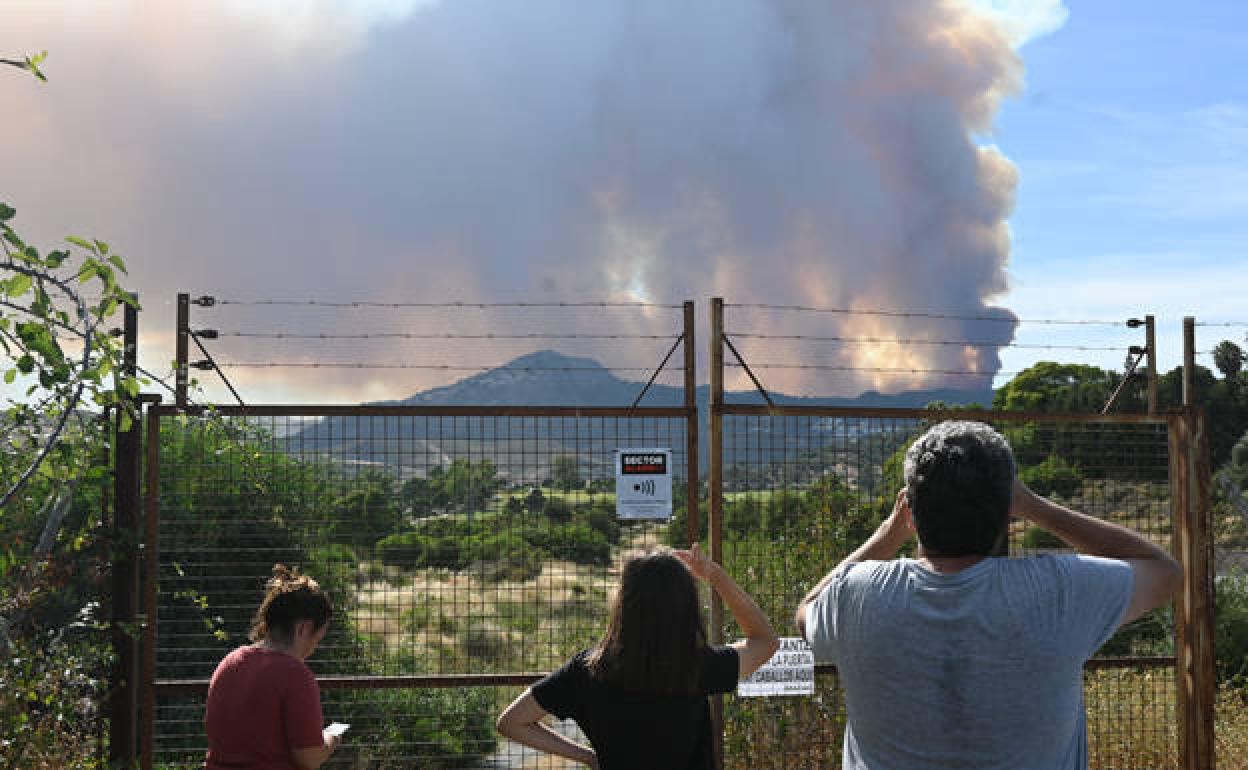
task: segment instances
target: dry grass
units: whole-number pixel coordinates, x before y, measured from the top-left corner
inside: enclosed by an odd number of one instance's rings
[[[359,630],[376,638],[384,649],[409,656],[430,673],[467,673],[547,670],[560,664],[567,656],[591,642],[600,633],[605,617],[606,598],[616,579],[616,570],[558,561],[545,562],[541,573],[532,579],[494,581],[478,572],[426,569],[404,574],[389,574],[360,586],[354,618]]]
[[[1221,770],[1242,770],[1248,767],[1248,689],[1225,685],[1220,688],[1216,698],[1215,743],[1215,753],[1217,765]]]
[[[1110,669],[1090,671],[1085,675],[1085,696],[1088,724],[1089,766],[1093,768],[1168,770],[1179,767],[1175,674],[1171,668],[1152,669]]]

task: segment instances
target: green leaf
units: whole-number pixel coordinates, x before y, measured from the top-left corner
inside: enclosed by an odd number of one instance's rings
[[[30,289],[33,284],[32,278],[28,275],[21,273],[17,273],[7,282],[6,295],[10,297],[18,297],[26,293]]]
[[[84,283],[88,281],[93,277],[99,274],[99,267],[97,262],[93,259],[87,259],[83,264],[76,275],[80,283]]]
[[[107,255],[109,251],[109,247],[107,243],[97,239],[93,241],[100,255]]]
[[[57,250],[48,253],[45,258],[45,262],[49,268],[56,268],[61,266],[69,257],[69,251]]]
[[[34,369],[35,364],[33,357],[28,354],[25,354],[17,360],[16,365],[18,370],[19,370],[24,374],[30,374]]]
[[[68,236],[64,239],[69,243],[94,252],[94,248],[92,244],[85,239],[77,236]]]
[[[10,384],[14,382],[16,378],[17,373],[17,369],[11,368],[6,370],[4,374],[4,381],[6,384]]]
[[[42,82],[47,82],[47,79],[38,66],[47,58],[47,51],[44,51],[39,54],[25,57],[23,68],[31,72],[36,78]]]
[[[6,222],[14,217],[16,213],[15,209],[3,203],[0,203],[0,222]]]
[[[128,272],[124,262],[121,257],[115,254],[110,254],[108,257],[108,261],[124,274],[128,274]]]

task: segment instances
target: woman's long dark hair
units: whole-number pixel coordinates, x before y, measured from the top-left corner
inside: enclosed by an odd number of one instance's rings
[[[708,645],[695,581],[683,563],[668,551],[658,551],[630,559],[625,563],[616,595],[611,605],[605,636],[590,651],[586,662],[592,677],[624,689],[671,694],[696,693],[699,673],[698,656]]]

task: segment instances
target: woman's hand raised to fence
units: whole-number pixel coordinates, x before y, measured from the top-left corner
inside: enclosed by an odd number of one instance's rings
[[[689,549],[676,549],[672,552],[689,570],[694,577],[703,580],[710,581],[712,572],[721,569],[719,565],[700,550],[698,542],[694,542]]]
[[[731,645],[738,653],[739,678],[746,678],[771,657],[779,646],[779,641],[767,618],[750,596],[742,589],[722,567],[702,552],[695,541],[688,550],[674,550],[673,554],[684,563],[694,577],[707,581],[719,595],[747,637]]]

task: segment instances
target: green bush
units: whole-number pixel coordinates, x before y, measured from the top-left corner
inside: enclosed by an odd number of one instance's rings
[[[1215,627],[1214,642],[1216,667],[1219,681],[1234,683],[1240,686],[1248,685],[1248,575],[1238,574],[1219,578],[1215,587]]]
[[[1056,535],[1042,528],[1034,526],[1028,526],[1024,533],[1022,544],[1025,549],[1065,549],[1070,547]]]
[[[323,695],[326,718],[353,724],[349,737],[329,763],[336,767],[369,768],[373,770],[405,770],[412,767],[429,768],[433,770],[477,766],[479,758],[490,754],[497,748],[497,735],[492,726],[497,709],[490,690],[482,688],[458,688],[453,690],[412,689],[337,690]]]
[[[1168,655],[1173,653],[1174,627],[1172,607],[1167,606],[1152,610],[1141,617],[1122,627],[1101,647],[1097,654],[1101,656],[1145,656]]]
[[[534,529],[526,530],[526,539],[532,538],[531,542],[539,546],[554,558],[583,564],[604,565],[610,563],[611,545],[603,534],[582,523],[574,523],[542,530]]]
[[[572,520],[573,512],[573,508],[566,500],[560,497],[553,497],[546,500],[543,510],[543,514],[552,522],[558,524],[565,524]]]
[[[383,565],[410,568],[425,564],[425,555],[430,537],[417,532],[406,532],[385,537],[377,543],[377,551]]]
[[[582,512],[578,518],[592,529],[602,534],[608,542],[614,545],[618,544],[620,540],[620,524],[615,512],[613,505],[606,503],[597,503],[590,506]]]
[[[305,570],[320,582],[340,588],[339,595],[334,598],[336,608],[342,609],[350,606],[354,596],[354,591],[341,591],[341,588],[353,585],[358,570],[359,560],[353,548],[344,544],[337,543],[326,546],[315,547],[309,550]]]
[[[487,628],[478,623],[472,623],[460,633],[460,642],[466,654],[473,658],[485,661],[497,662],[504,657],[510,645],[506,635],[494,629]]]
[[[1056,454],[1050,454],[1041,463],[1020,469],[1019,475],[1023,482],[1039,495],[1046,496],[1058,495],[1070,499],[1081,487],[1084,478],[1077,464],[1068,463]]]

